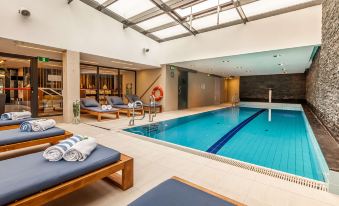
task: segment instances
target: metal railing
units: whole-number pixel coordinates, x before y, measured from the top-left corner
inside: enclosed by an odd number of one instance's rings
[[[149,100],[150,98],[149,113],[149,122],[153,122],[154,117],[156,117],[156,112],[157,114],[156,109],[156,104],[155,97],[154,95],[150,95],[150,96]],[[152,108],[154,112],[153,114],[152,112]]]
[[[143,112],[143,116],[139,119],[136,119],[135,116],[135,109],[138,108],[138,110],[140,105],[140,109],[143,110],[143,105],[142,101],[136,101],[130,104],[132,104],[132,117],[130,121],[129,122],[129,126],[134,126],[135,122],[135,120],[140,120],[144,119],[145,115],[145,112]]]

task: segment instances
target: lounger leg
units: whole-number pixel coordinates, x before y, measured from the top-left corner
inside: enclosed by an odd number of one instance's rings
[[[97,120],[100,121],[101,121],[101,116],[100,112],[97,116]]]
[[[134,180],[133,175],[134,177],[133,170],[133,159],[129,159],[125,164],[125,166],[123,170],[122,171],[122,177],[121,188],[122,190],[126,190],[132,187],[133,185]]]
[[[159,106],[159,107],[160,112],[158,113],[162,113],[162,106]]]
[[[127,110],[127,116],[130,117],[130,110]]]
[[[119,119],[120,117],[120,112],[118,112],[120,111],[116,112],[116,119]]]
[[[133,160],[132,158],[125,162],[123,167],[122,169],[122,173],[121,175],[116,173],[112,174],[106,178],[108,179],[115,185],[119,187],[120,189],[125,190],[126,190],[132,187],[134,183]]]

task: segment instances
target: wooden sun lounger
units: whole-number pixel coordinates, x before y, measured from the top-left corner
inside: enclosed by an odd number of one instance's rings
[[[192,187],[202,191],[216,197],[232,204],[238,206],[245,206],[245,204],[241,203],[227,197],[212,191],[200,186],[188,181],[178,177],[175,176],[171,178],[175,180],[176,180]]]
[[[114,114],[116,115],[116,119],[119,119],[120,117],[120,110],[118,110],[110,112],[98,112],[82,108],[81,107],[81,112],[86,113],[97,116],[97,120],[100,121],[102,120],[102,115],[105,114]]]
[[[132,111],[133,113],[132,109],[116,108],[121,110],[119,111],[125,113],[126,113],[128,117],[131,117]],[[141,113],[139,114],[142,115],[144,114],[144,109],[138,108],[137,109],[136,107],[135,112]]]
[[[29,147],[44,144],[48,143],[52,144],[56,144],[61,140],[71,137],[73,135],[71,132],[65,131],[65,134],[61,135],[54,136],[38,139],[22,142],[4,145],[0,146],[0,152],[2,152],[14,150]]]
[[[152,107],[147,105],[143,105],[145,111],[148,112],[149,112],[150,109],[152,109]],[[162,105],[158,105],[154,107],[156,108],[154,109],[159,109],[159,112],[157,113],[161,113],[162,111]]]
[[[16,124],[12,125],[0,126],[0,131],[5,130],[16,129],[20,127],[20,124]]]
[[[120,161],[95,171],[79,177],[75,179],[65,182],[59,185],[49,189],[25,198],[10,204],[10,206],[32,206],[43,205],[51,201],[59,198],[70,193],[80,189],[94,182],[105,178],[109,180],[123,190],[127,190],[133,186],[133,158],[126,155],[121,154]],[[122,171],[121,175],[117,174],[118,171]]]

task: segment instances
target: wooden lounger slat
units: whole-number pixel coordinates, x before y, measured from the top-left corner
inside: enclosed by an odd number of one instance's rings
[[[175,176],[171,178],[175,180],[176,180],[192,187],[202,191],[216,197],[225,201],[233,204],[237,206],[245,206],[245,204],[243,204],[234,200],[217,193],[200,186],[188,181],[178,177]]]
[[[119,119],[120,118],[120,114],[119,110],[110,112],[96,112],[91,110],[85,109],[84,110],[82,107],[81,112],[87,113],[92,115],[97,116],[97,120],[100,121],[102,120],[102,115],[105,114],[114,114],[116,115],[116,119]]]
[[[0,131],[5,130],[16,129],[20,127],[20,124],[16,124],[14,125],[0,126]]]
[[[114,182],[114,184],[118,185],[121,189],[126,190],[133,186],[133,158],[126,155],[121,154],[120,161],[113,164],[97,170],[72,180],[66,182],[54,187],[36,194],[10,204],[8,205],[13,206],[33,206],[42,205],[75,191],[84,187],[94,182],[106,177],[113,181],[117,181],[115,179],[111,179],[110,176],[115,173],[121,170],[123,175],[114,174],[118,177],[117,182]]]
[[[12,144],[4,145],[0,146],[0,152],[2,152],[19,149],[27,147],[39,145],[48,143],[52,144],[56,144],[57,143],[61,140],[71,137],[73,134],[67,131],[65,131],[65,134],[56,136],[49,137],[38,139],[22,142]]]

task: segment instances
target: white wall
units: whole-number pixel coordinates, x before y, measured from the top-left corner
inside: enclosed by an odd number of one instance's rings
[[[131,29],[127,29],[123,30],[122,24],[79,1],[73,1],[69,6],[66,0],[1,0],[0,24],[1,26],[0,33],[0,37],[33,43],[64,49],[83,52],[108,57],[136,62],[154,66],[159,66],[157,55],[159,47],[158,43],[139,33]],[[21,7],[25,7],[31,11],[31,16],[28,18],[24,18],[17,13]],[[142,50],[144,48],[150,48],[150,51],[146,56]]]
[[[249,53],[297,47],[313,45],[317,45],[321,43],[321,21],[322,13],[321,5],[304,9],[255,21],[249,22],[245,25],[244,24],[232,26],[227,28],[217,30],[166,42],[161,44],[161,63],[170,63],[210,58]]]

